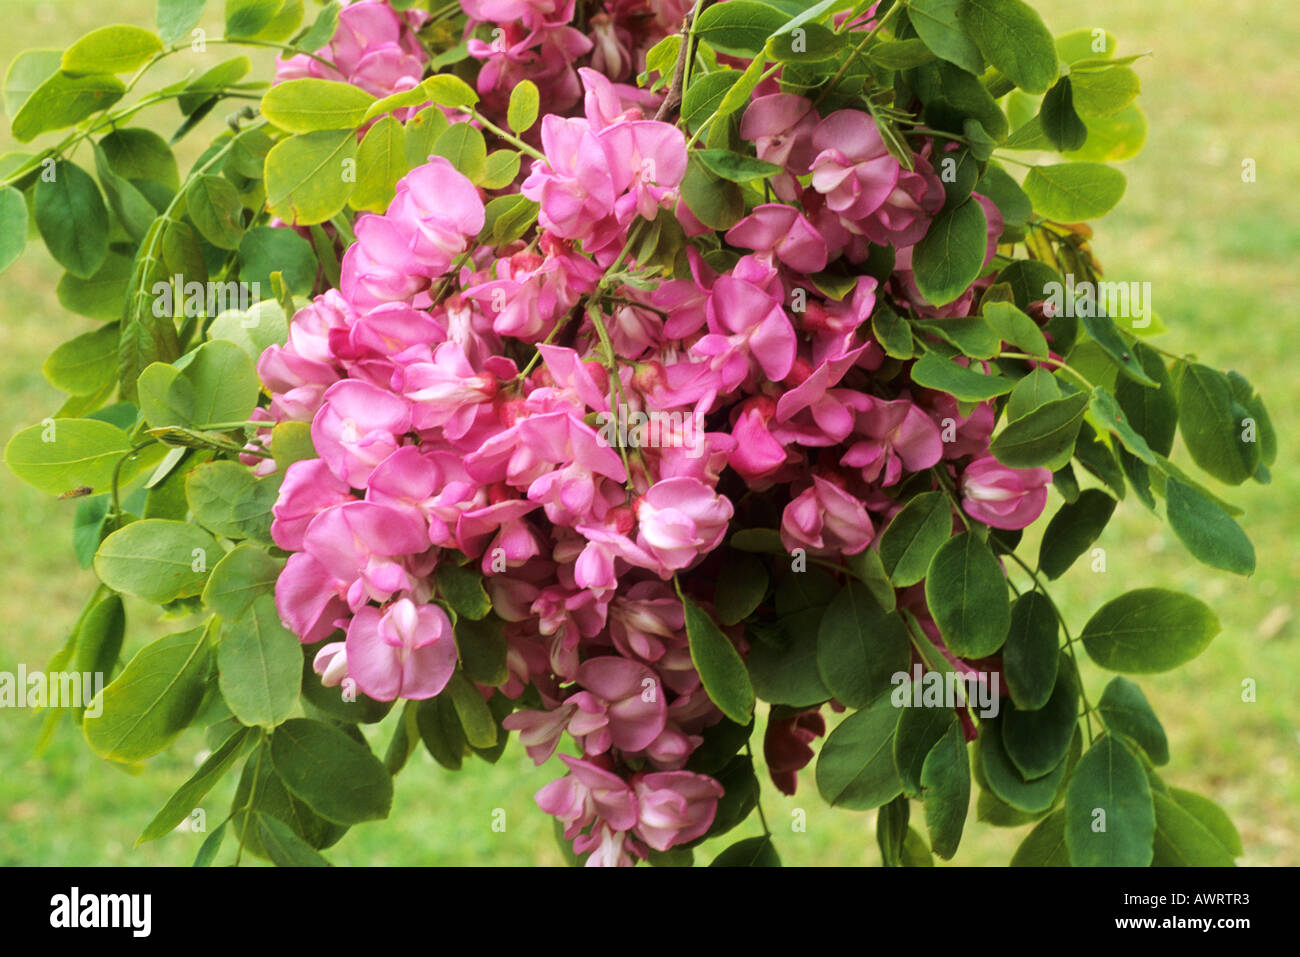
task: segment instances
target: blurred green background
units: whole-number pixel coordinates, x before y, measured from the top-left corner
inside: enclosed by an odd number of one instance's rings
[[[1148,281],[1168,333],[1157,340],[1164,348],[1242,372],[1261,390],[1283,443],[1271,485],[1216,490],[1247,510],[1242,523],[1258,547],[1258,571],[1247,581],[1198,566],[1157,519],[1129,498],[1098,544],[1107,550],[1107,571],[1098,575],[1082,561],[1054,588],[1075,634],[1098,604],[1134,587],[1163,586],[1184,589],[1213,605],[1224,630],[1201,657],[1176,672],[1140,680],[1170,736],[1172,761],[1161,773],[1167,783],[1208,794],[1229,812],[1243,835],[1246,865],[1300,865],[1300,724],[1295,583],[1300,576],[1300,445],[1289,440],[1288,415],[1300,405],[1300,375],[1286,371],[1300,328],[1290,306],[1300,295],[1299,145],[1294,115],[1295,51],[1300,48],[1300,6],[1245,0],[1191,6],[1180,0],[1032,0],[1052,30],[1104,27],[1120,38],[1120,54],[1152,50],[1137,66],[1150,127],[1146,150],[1123,165],[1128,191],[1119,207],[1097,224],[1094,249],[1110,280]],[[205,753],[202,735],[192,730],[135,777],[96,759],[66,721],[41,757],[33,755],[41,720],[29,711],[0,711],[0,865],[189,864],[204,835],[181,831],[136,849],[134,838]],[[391,818],[352,829],[327,856],[340,865],[560,864],[550,820],[534,806],[531,795],[560,772],[557,766],[534,768],[514,739],[496,767],[475,761],[453,775],[419,750],[398,780]],[[71,502],[53,502],[0,469],[1,671],[40,668],[63,642],[94,582],[71,556]],[[95,324],[62,311],[53,293],[60,271],[37,242],[0,279],[0,380],[9,384],[0,411],[0,441],[56,410],[62,398],[41,376],[41,362],[59,343]],[[873,813],[832,811],[818,798],[809,768],[794,799],[777,794],[763,772],[763,806],[786,864],[878,864]],[[94,27],[114,22],[153,25],[153,0],[39,2],[0,0],[0,62],[29,47],[63,47]],[[1027,829],[998,830],[975,821],[973,805],[957,864],[1005,864]],[[148,606],[130,604],[127,652],[169,629]],[[215,51],[165,60],[156,85],[208,67],[223,55]],[[233,774],[204,801],[209,826],[224,819],[234,787]],[[179,122],[173,107],[158,107],[136,120],[167,133]],[[761,832],[753,816],[739,830],[696,853],[705,863],[726,843]],[[1108,676],[1084,661],[1084,679],[1095,702]],[[178,148],[184,170],[205,139],[195,135]],[[218,37],[220,4],[214,1],[203,24]],[[380,750],[391,733],[392,716],[372,733]],[[1257,701],[1242,702],[1242,682],[1249,677],[1257,684]],[[1242,161],[1255,159],[1258,182],[1242,182]],[[806,811],[806,832],[793,831],[796,808]],[[498,808],[505,811],[505,830],[491,827]],[[15,148],[4,126],[0,151]],[[1021,554],[1036,555],[1036,541],[1027,541]],[[215,131],[223,110],[206,122]]]

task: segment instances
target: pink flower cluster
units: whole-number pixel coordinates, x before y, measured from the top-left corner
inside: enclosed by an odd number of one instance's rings
[[[571,65],[585,39],[570,27],[573,0],[465,0],[473,19],[503,26],[502,46],[471,42],[485,98],[524,75],[549,82],[539,158],[520,188],[539,207],[536,233],[498,249],[477,240],[485,222],[484,197],[445,159],[435,158],[404,177],[387,212],[358,219],[339,283],[294,315],[286,345],[267,348],[258,365],[275,421],[308,421],[318,457],[289,466],[274,511],[273,537],[291,556],[275,590],[281,617],[305,644],[324,642],[314,661],[325,685],[349,681],[376,700],[431,698],[443,690],[458,664],[452,621],[439,602],[435,571],[442,564],[475,564],[504,628],[509,676],[498,690],[516,701],[531,686],[541,704],[505,718],[537,764],[550,759],[566,736],[582,756],[560,754],[570,773],[536,796],[590,863],[626,864],[706,834],[723,789],[687,767],[706,730],[723,719],[695,672],[673,578],[708,610],[713,585],[690,572],[722,543],[745,495],[757,492],[778,505],[783,544],[834,560],[863,551],[900,507],[896,489],[911,475],[952,478],[968,515],[999,528],[1023,528],[1042,512],[1050,472],[1004,468],[986,453],[995,417],[989,402],[961,414],[951,396],[875,375],[887,360],[869,325],[879,298],[917,299],[907,272],[909,247],[922,237],[945,194],[925,154],[907,171],[887,152],[868,114],[842,110],[820,118],[808,100],[760,87],[739,127],[760,157],[782,166],[775,202],[760,204],[722,236],[735,264],[720,273],[691,245],[689,274],[651,283],[629,279],[638,266],[631,249],[642,223],[675,215],[688,236],[705,231],[678,196],[688,157],[685,137],[674,125],[653,120],[644,94],[613,83],[680,14],[676,4],[611,3],[588,23],[600,36],[601,71]],[[815,710],[768,732],[773,777],[789,792],[825,725]],[[825,295],[810,278],[836,260],[859,263],[872,243],[898,247],[900,267],[884,286],[865,275],[841,299]],[[612,441],[602,422],[621,412],[661,418],[656,442]],[[942,314],[965,314],[972,293]],[[990,216],[990,249],[1002,229]]]
[[[276,83],[291,79],[312,78],[348,82],[380,98],[418,86],[430,56],[414,34],[429,16],[427,12],[414,9],[399,12],[381,0],[361,0],[340,10],[338,28],[330,42],[311,56],[300,54],[276,62]]]

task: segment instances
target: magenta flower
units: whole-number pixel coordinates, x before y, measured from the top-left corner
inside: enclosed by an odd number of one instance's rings
[[[962,473],[959,487],[962,494],[962,506],[968,515],[992,527],[1011,530],[1023,528],[1033,523],[1041,514],[1045,506],[1048,486],[1052,479],[1052,473],[1047,468],[1015,469],[1001,464],[992,456],[986,455],[970,463]]]
[[[319,455],[337,476],[355,488],[363,488],[372,470],[399,446],[401,436],[411,428],[411,409],[404,400],[390,392],[360,380],[345,380],[326,390],[324,403],[312,423],[312,440]]]
[[[793,270],[803,273],[815,273],[825,269],[827,261],[827,242],[813,225],[796,208],[782,204],[764,204],[755,207],[752,213],[734,226],[725,234],[726,242],[773,256]]]
[[[586,754],[601,754],[613,747],[626,752],[640,751],[655,740],[664,729],[666,717],[665,694],[654,672],[644,664],[617,656],[604,656],[587,659],[577,668],[576,681],[583,689],[565,702],[577,707],[568,724],[569,733],[579,740]]]
[[[635,505],[638,522],[637,544],[652,554],[662,564],[661,577],[667,577],[666,572],[685,568],[700,556],[713,550],[721,542],[733,513],[732,502],[695,478],[672,478],[655,483]]]
[[[711,826],[715,816],[718,800],[724,793],[719,782],[708,776],[685,771],[666,771],[638,775],[632,779],[638,810],[638,822],[633,832],[655,850],[664,851],[676,845],[689,842],[703,835]]]
[[[789,551],[802,547],[817,554],[856,554],[867,548],[874,536],[874,527],[862,502],[834,483],[814,474],[812,484],[786,506],[782,517],[781,535],[783,546]]]
[[[904,468],[913,473],[931,467],[942,458],[943,445],[938,427],[921,409],[905,398],[892,401],[874,400],[866,410],[858,413],[856,432],[860,437],[840,459],[840,464],[861,469],[863,479],[870,482],[879,480],[884,487],[898,483]]]
[[[399,698],[418,700],[433,697],[444,689],[456,668],[457,652],[450,620],[441,607],[435,604],[417,604],[403,597],[382,610],[368,605],[357,611],[347,631],[346,658],[349,676],[355,680],[359,689],[375,700],[389,701]]]
[[[818,152],[811,165],[813,189],[826,196],[826,206],[845,220],[858,221],[865,219],[889,199],[899,181],[900,165],[888,152],[872,117],[863,111],[846,109],[834,112],[821,121],[813,135],[813,143]]]

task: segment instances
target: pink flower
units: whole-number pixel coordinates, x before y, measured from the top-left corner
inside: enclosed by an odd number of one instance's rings
[[[565,836],[570,839],[587,826],[598,819],[617,831],[627,831],[637,824],[638,818],[636,798],[633,791],[623,779],[592,762],[561,754],[560,758],[570,769],[570,774],[547,785],[537,792],[535,799],[541,809],[566,824]]]
[[[464,251],[468,242],[482,230],[485,220],[485,209],[476,187],[445,158],[434,155],[427,163],[412,170],[397,183],[395,197],[385,215],[406,237],[426,276],[433,278],[446,274],[453,259]]]
[[[819,151],[812,164],[812,186],[818,192],[826,195],[826,205],[830,210],[851,221],[863,220],[889,199],[899,180],[900,165],[888,152],[872,117],[864,111],[844,109],[834,112],[820,122],[813,136],[814,147]]]
[[[521,194],[540,204],[539,223],[545,229],[562,238],[580,240],[593,236],[599,228],[607,236],[612,225],[606,222],[613,214],[615,201],[621,191],[614,181],[612,170],[619,160],[607,152],[607,145],[596,136],[587,120],[547,114],[542,121],[541,137],[546,160],[534,162],[531,174],[522,185]]]
[[[797,787],[797,773],[813,759],[814,753],[810,745],[813,740],[826,734],[825,720],[818,709],[812,709],[782,718],[769,718],[764,737],[764,756],[772,781],[781,792],[788,795],[795,795]]]
[[[655,483],[636,504],[638,527],[637,543],[655,556],[665,569],[670,571],[685,568],[698,557],[711,551],[721,542],[733,513],[732,502],[695,478],[672,478]]]
[[[569,721],[568,730],[579,741],[587,754],[601,754],[613,747],[625,752],[639,751],[655,740],[664,729],[666,710],[664,691],[653,671],[642,663],[616,656],[604,656],[587,659],[577,668],[576,681],[583,689],[565,702],[578,708]]]
[[[325,401],[313,421],[311,433],[316,450],[337,476],[356,488],[362,488],[375,467],[398,447],[401,436],[411,428],[411,413],[408,404],[398,396],[360,380],[345,380],[331,387],[325,394]]]
[[[920,471],[936,464],[942,456],[943,445],[938,427],[921,409],[905,398],[893,401],[875,401],[864,411],[858,413],[856,431],[862,437],[852,445],[840,460],[840,464],[861,469],[864,481],[879,481],[886,487],[898,482],[905,467],[910,472]]]
[[[456,668],[457,652],[450,620],[441,607],[435,604],[417,604],[403,597],[382,610],[368,605],[357,611],[347,632],[346,646],[348,671],[360,690],[376,700],[389,701],[399,698],[418,700],[433,697],[444,689]]]
[[[993,527],[1011,530],[1024,528],[1036,520],[1045,508],[1048,486],[1052,479],[1052,473],[1047,468],[1016,469],[1005,466],[992,457],[986,455],[970,463],[963,472],[960,482],[963,509],[972,517]]]
[[[655,850],[664,851],[676,845],[690,842],[707,832],[715,817],[718,799],[723,796],[723,789],[719,782],[708,776],[685,771],[668,771],[637,775],[632,781],[638,808],[638,823],[633,832]]]
[[[772,255],[795,271],[802,273],[815,273],[825,269],[827,261],[827,245],[825,240],[812,224],[796,208],[782,204],[762,204],[728,231],[725,237],[728,243]]]
[[[784,510],[781,529],[782,543],[789,552],[800,546],[819,554],[857,554],[866,548],[874,536],[874,529],[863,503],[831,481],[814,474],[813,484],[788,504]]]
[[[413,590],[415,583],[410,567],[398,558],[421,555],[430,548],[426,527],[418,518],[397,510],[369,502],[355,500],[324,509],[308,525],[304,538],[305,554],[315,565],[302,571],[317,574],[316,591],[321,592],[332,582],[339,597],[346,597],[350,609],[359,609],[367,600],[386,601],[396,592]],[[302,553],[290,558],[290,565]]]
[[[271,527],[272,538],[279,547],[288,551],[302,551],[303,537],[309,522],[321,511],[330,506],[352,500],[349,486],[337,477],[322,459],[312,459],[292,463],[286,471],[277,500],[272,510],[274,518]]]
[[[924,156],[915,155],[913,172],[899,168],[897,184],[880,206],[856,224],[856,228],[874,244],[898,247],[910,246],[922,239],[928,230],[931,220],[943,206],[945,199],[944,185]]]

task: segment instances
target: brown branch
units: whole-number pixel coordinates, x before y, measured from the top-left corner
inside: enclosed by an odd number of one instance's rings
[[[681,22],[682,44],[675,64],[673,77],[668,91],[663,102],[653,118],[657,121],[662,121],[681,106],[686,66],[692,54],[692,28],[693,13],[688,13]]]

